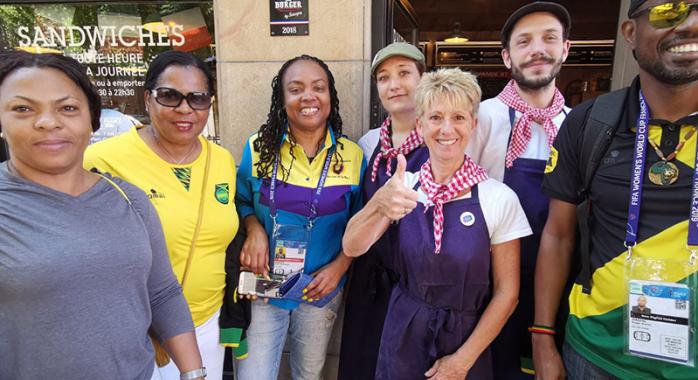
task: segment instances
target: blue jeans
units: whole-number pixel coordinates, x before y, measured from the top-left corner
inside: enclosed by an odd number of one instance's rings
[[[586,380],[590,379],[597,380],[617,380],[618,378],[609,374],[582,356],[566,342],[563,344],[563,358],[568,380]]]
[[[340,291],[334,299],[322,308],[302,304],[294,310],[287,310],[267,304],[260,300],[253,302],[252,307],[252,318],[250,326],[247,331],[248,351],[249,356],[245,359],[236,361],[236,372],[238,380],[277,380],[282,353],[287,334],[290,338],[290,361],[292,378],[305,380],[322,379],[322,371],[324,366],[327,348],[341,299]]]

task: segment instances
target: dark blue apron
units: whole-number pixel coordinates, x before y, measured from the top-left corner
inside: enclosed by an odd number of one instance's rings
[[[490,300],[491,287],[489,275],[491,262],[489,234],[479,201],[477,184],[472,190],[472,197],[446,203],[444,207],[444,229],[441,253],[434,254],[433,214],[431,210],[424,214],[424,204],[418,204],[417,208],[401,220],[397,229],[398,247],[394,261],[396,270],[400,276],[399,284],[393,289],[384,326],[375,378],[383,380],[424,379],[424,374],[439,358],[456,352],[471,334]],[[469,372],[467,379],[493,380],[491,357],[488,349],[483,352]],[[461,220],[474,218],[474,223],[468,227]]]
[[[546,159],[532,159],[519,157],[513,163],[511,169],[506,167],[503,182],[516,193],[534,234],[520,239],[521,274],[519,302],[516,308],[492,346],[495,365],[496,379],[533,379],[533,375],[522,372],[522,369],[533,370],[532,361],[532,351],[530,334],[527,329],[533,324],[534,308],[534,277],[537,255],[543,228],[547,220],[549,198],[542,193],[542,185],[546,163]],[[511,127],[507,148],[511,142],[516,118],[516,114],[514,108],[509,108],[509,119]]]
[[[340,352],[338,380],[370,380],[374,378],[381,336],[390,295],[393,287],[397,281],[397,276],[393,270],[392,240],[388,231],[364,255],[354,260],[345,292],[346,302]],[[386,174],[386,160],[381,161],[375,182],[371,181],[371,167],[376,155],[380,150],[380,143],[373,152],[364,175],[362,193],[366,203],[385,182],[391,177]],[[427,148],[422,146],[406,155],[407,165],[405,169],[409,172],[419,172],[422,165],[429,158]],[[394,158],[392,167],[394,171],[398,163]]]

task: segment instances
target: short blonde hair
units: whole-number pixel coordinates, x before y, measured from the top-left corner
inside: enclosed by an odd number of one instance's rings
[[[426,73],[422,76],[421,80],[416,90],[416,99],[417,113],[420,118],[426,111],[435,104],[444,101],[453,106],[460,106],[467,103],[471,108],[473,116],[477,115],[482,94],[482,92],[475,76],[469,72],[464,72],[457,68],[439,69],[438,71]]]

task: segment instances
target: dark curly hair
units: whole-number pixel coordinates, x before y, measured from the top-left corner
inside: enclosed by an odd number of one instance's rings
[[[338,140],[342,135],[342,121],[339,110],[339,103],[333,75],[327,65],[321,59],[308,55],[302,55],[286,61],[272,81],[272,93],[270,109],[265,123],[260,126],[257,139],[253,143],[254,150],[260,153],[260,157],[256,165],[257,177],[262,178],[271,177],[272,167],[275,160],[280,151],[283,136],[286,131],[287,117],[284,107],[283,78],[288,68],[294,63],[302,60],[315,62],[324,70],[328,78],[329,85],[331,110],[327,121]],[[293,151],[294,141],[289,139],[291,143],[290,152],[293,161],[287,169],[283,164],[280,165],[283,181],[287,180],[295,158]],[[344,149],[343,144],[338,143],[338,147],[335,151],[336,159],[335,168],[343,166],[343,159],[339,151]]]
[[[0,52],[0,86],[8,76],[18,70],[24,68],[31,68],[35,67],[43,69],[47,68],[54,69],[63,73],[82,90],[87,99],[91,118],[91,126],[93,131],[97,131],[100,127],[101,103],[101,99],[95,86],[91,83],[86,71],[86,68],[73,58],[57,54],[48,53],[44,54],[34,54],[26,52],[12,50]]]

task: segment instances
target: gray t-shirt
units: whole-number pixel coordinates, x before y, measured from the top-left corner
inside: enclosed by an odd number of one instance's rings
[[[166,339],[194,329],[190,313],[180,287],[172,271],[160,222],[146,195],[139,189],[119,179],[113,179],[126,197],[104,178],[87,192],[74,197],[28,181],[10,174],[4,162],[0,167],[0,379],[151,379],[153,368],[153,347],[146,333],[151,325],[158,336]]]

